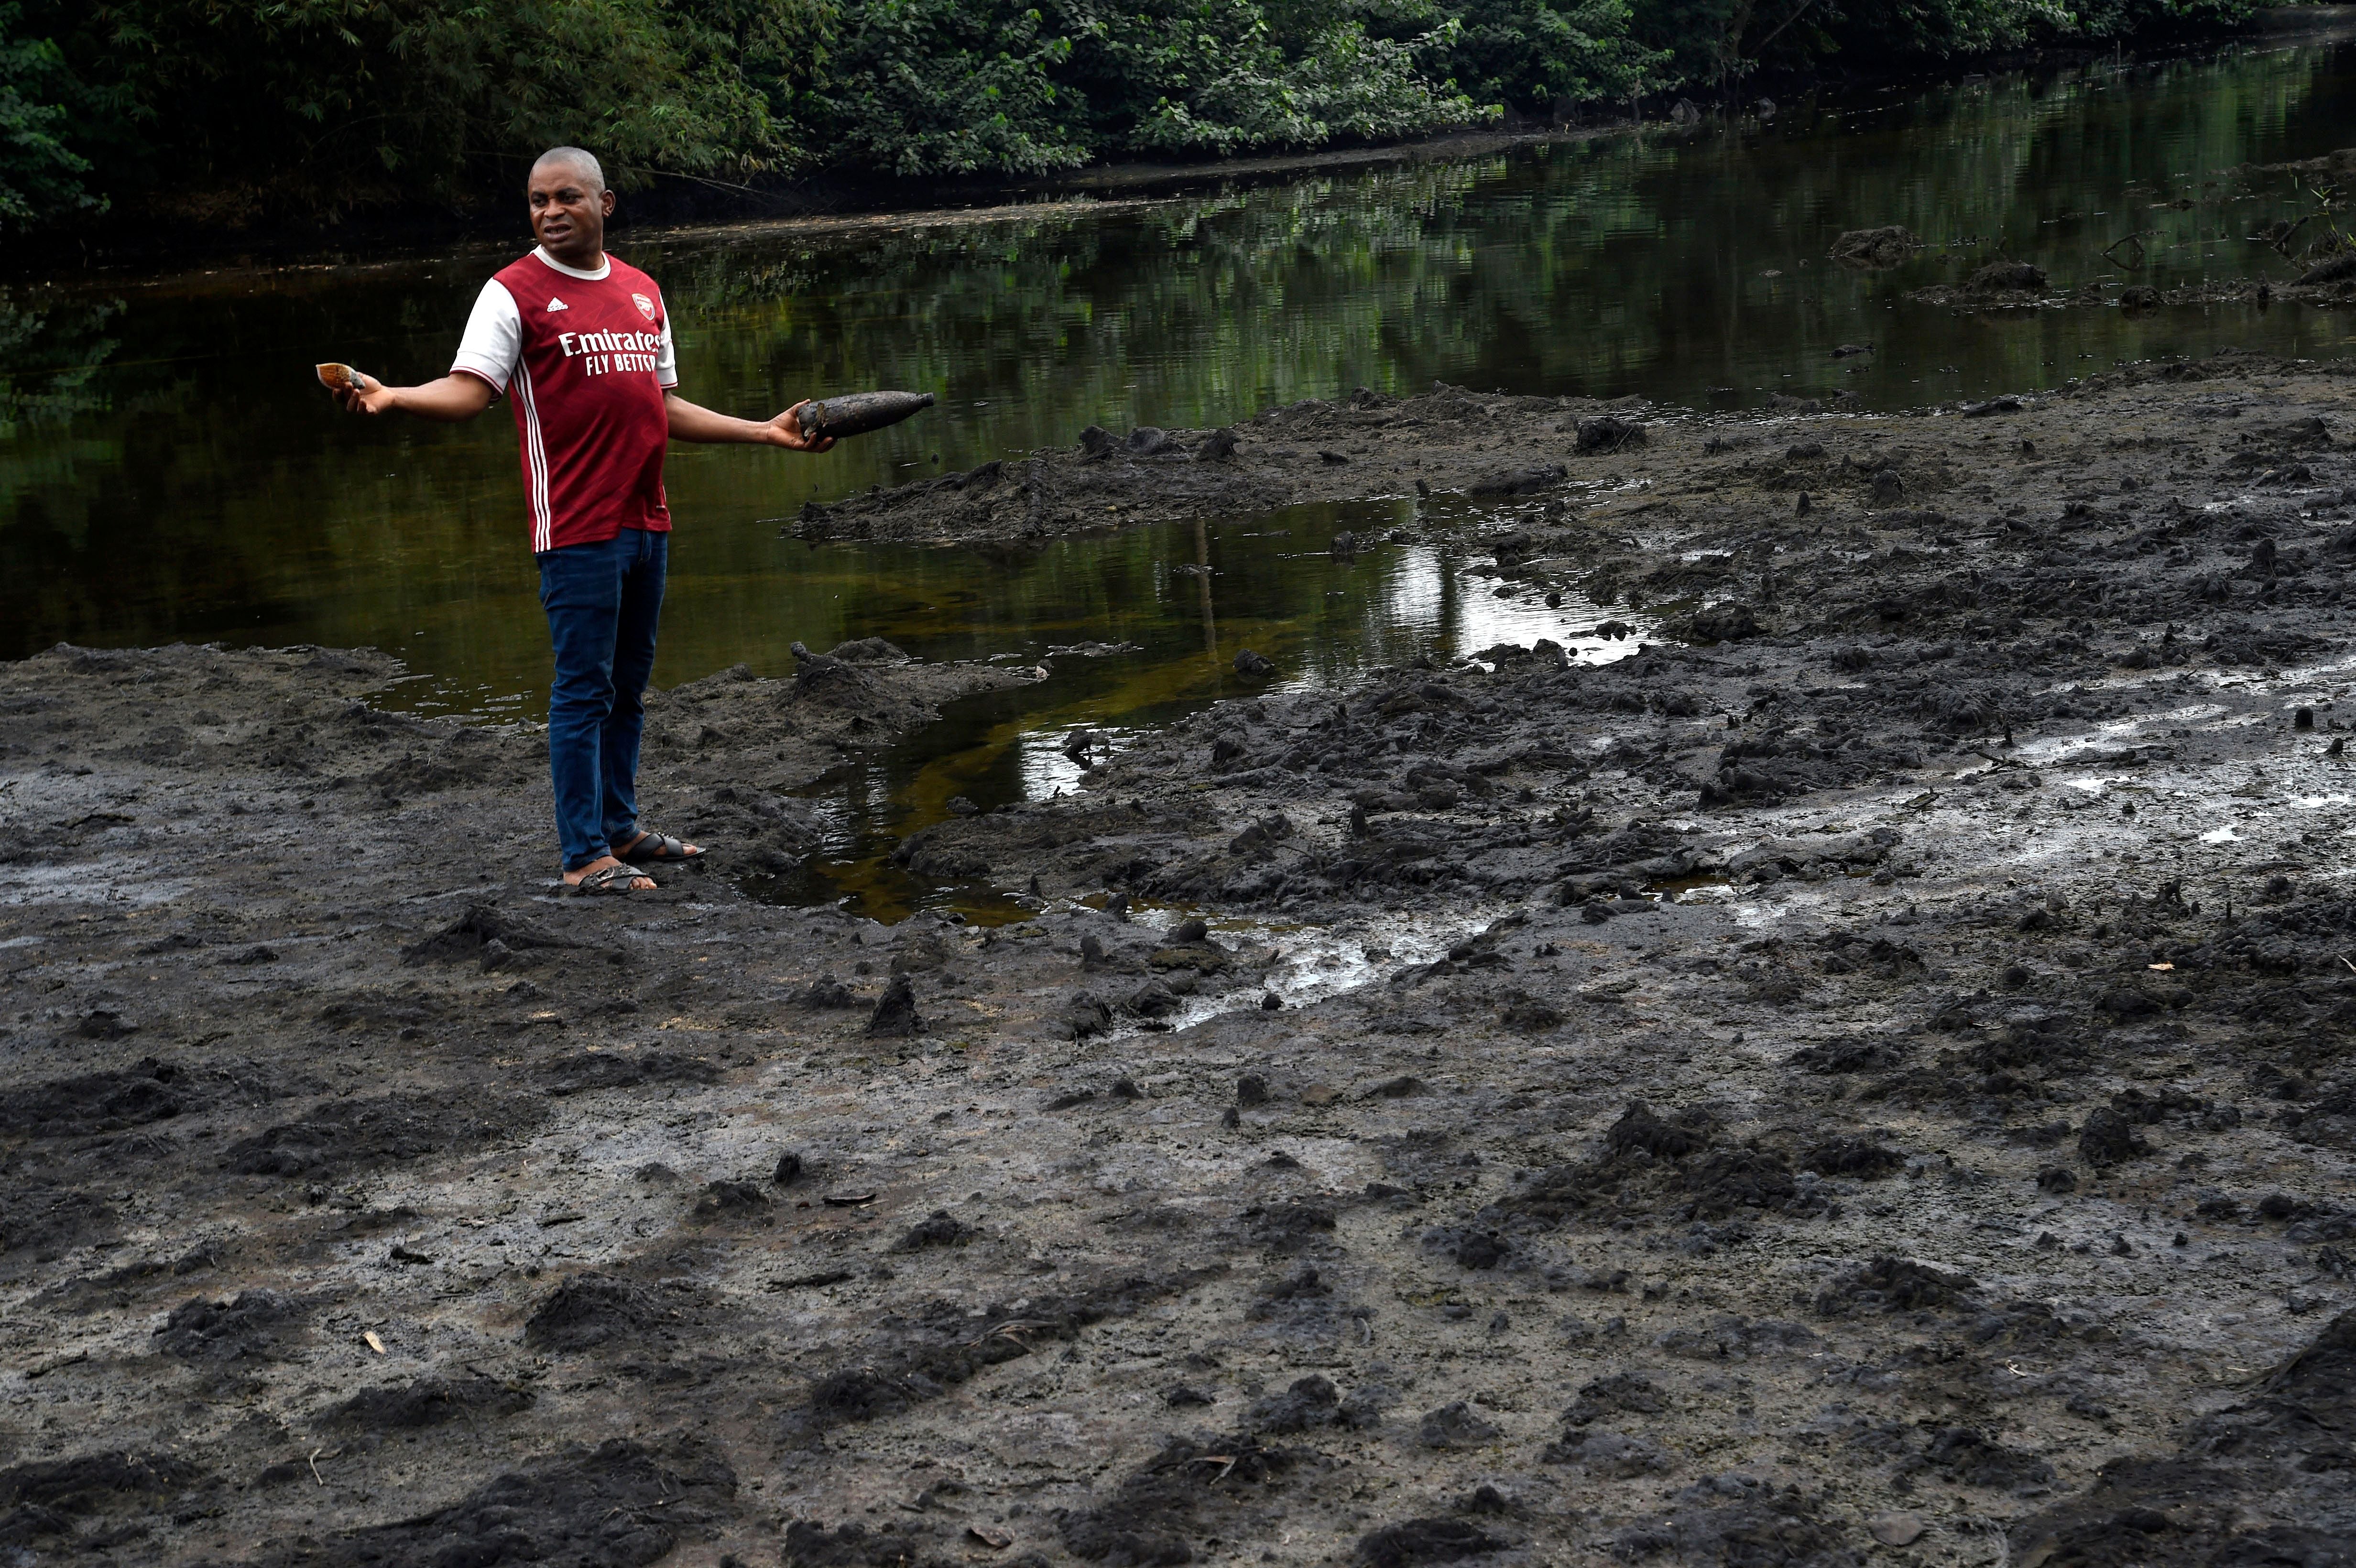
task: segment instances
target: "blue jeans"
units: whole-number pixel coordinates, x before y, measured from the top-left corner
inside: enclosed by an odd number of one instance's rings
[[[635,783],[643,724],[643,693],[651,673],[666,574],[668,534],[626,528],[610,541],[571,546],[536,553],[555,658],[549,725],[550,762],[564,870],[574,871],[611,853],[611,845],[637,830]]]

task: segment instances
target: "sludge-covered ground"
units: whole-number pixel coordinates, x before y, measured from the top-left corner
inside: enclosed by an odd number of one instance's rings
[[[2350,1559],[2355,1097],[2341,586],[2356,549],[2347,381],[2319,368],[2234,358],[2137,371],[1969,417],[1738,421],[1564,409],[1462,394],[1295,408],[1237,426],[1239,463],[1301,466],[1340,498],[1390,482],[1314,450],[1391,439],[1442,474],[1545,474],[1480,522],[1503,594],[1569,590],[1664,621],[1676,638],[1599,668],[1513,648],[1224,704],[1124,744],[1072,796],[954,817],[901,847],[911,873],[1019,891],[1031,917],[985,928],[931,913],[892,926],[742,895],[819,841],[802,786],[851,752],[916,732],[948,700],[1027,677],[856,648],[790,682],[720,676],[662,694],[648,733],[652,819],[716,846],[717,869],[628,901],[550,896],[536,736],[380,710],[393,663],[371,653],[62,650],[7,667],[0,1182],[0,1553],[37,1563],[2337,1563]]]

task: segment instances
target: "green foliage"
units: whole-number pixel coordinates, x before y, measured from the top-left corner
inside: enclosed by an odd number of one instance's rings
[[[1310,11],[1283,19],[1304,29],[1290,40],[1258,0],[1147,0],[1104,11],[1083,0],[1050,0],[1052,10],[946,0],[846,0],[836,52],[807,101],[816,144],[829,160],[909,176],[1045,170],[1124,154],[1196,156],[1405,136],[1475,122],[1493,112],[1425,82],[1415,59],[1426,34],[1407,40],[1372,35],[1357,18]]]
[[[108,400],[91,385],[120,344],[108,329],[123,307],[120,300],[66,299],[42,289],[0,288],[0,440],[12,440],[30,427],[62,423],[76,416],[105,409]]]
[[[1450,6],[1456,30],[1440,57],[1456,85],[1477,101],[1501,104],[1523,113],[1539,114],[1584,101],[1618,99],[1660,81],[1668,52],[1647,47],[1631,35],[1632,11],[1625,0],[1453,0]]]
[[[793,153],[771,84],[789,59],[793,39],[824,19],[806,0],[123,0],[92,5],[36,0],[10,27],[12,49],[43,48],[91,106],[73,138],[112,188],[215,219],[308,204],[337,210],[416,195],[457,197],[542,145],[569,141],[595,147],[623,172],[640,166],[701,175],[747,174],[789,162]]]
[[[57,100],[70,85],[60,51],[48,40],[20,36],[21,6],[12,4],[0,5],[0,219],[18,224],[96,207],[100,200],[88,192],[80,177],[90,170],[90,163],[59,139],[70,116],[67,104]]]
[[[1831,57],[1865,69],[1934,62],[2028,47],[2084,45],[2130,37],[2158,37],[2221,31],[2248,21],[2253,0],[1638,0],[1633,32],[1639,40],[1667,54],[1666,75],[1697,86],[1729,82],[1763,66],[1791,67]]]
[[[1947,59],[2027,46],[2100,43],[2134,37],[2166,37],[2224,29],[2248,22],[2254,9],[2250,0],[1847,0],[1844,5],[1826,0],[1826,43],[1862,60],[1909,57]]]
[[[1430,43],[1430,31],[1404,39],[1370,35],[1362,21],[1327,10],[1272,17],[1254,0],[1181,0],[1111,15],[1071,12],[1078,39],[1073,77],[1091,101],[1102,146],[1151,154],[1220,155],[1269,147],[1314,147],[1337,140],[1392,139],[1472,123],[1488,116],[1470,100],[1430,86],[1417,68],[1416,51]]]
[[[291,213],[335,215],[422,198],[464,205],[511,191],[530,155],[560,141],[593,147],[624,186],[659,174],[731,184],[816,167],[916,176],[1055,171],[1100,158],[1215,156],[1394,139],[1667,88],[1730,83],[1754,69],[1837,55],[1855,67],[1945,59],[2020,46],[2220,28],[2247,17],[2247,0],[0,0],[0,226],[53,223],[109,201],[216,224]]]
[[[1086,163],[1089,154],[1086,137],[1072,125],[1053,71],[1071,55],[1071,41],[1049,28],[1039,10],[1000,0],[865,0],[844,9],[837,54],[808,104],[819,128],[819,149],[827,162],[868,166],[904,176],[1004,171],[1038,172]]]

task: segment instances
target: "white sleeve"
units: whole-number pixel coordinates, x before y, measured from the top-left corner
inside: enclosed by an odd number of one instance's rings
[[[514,297],[495,279],[486,283],[475,304],[452,366],[453,373],[472,373],[490,384],[496,391],[504,392],[519,361],[522,337],[521,317]]]
[[[657,374],[659,386],[666,389],[675,389],[679,383],[675,348],[667,301],[665,301],[658,357]]]

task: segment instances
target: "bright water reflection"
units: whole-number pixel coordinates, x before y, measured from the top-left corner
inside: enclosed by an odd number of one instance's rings
[[[1606,637],[1596,628],[1614,613],[1545,580],[1502,581],[1479,554],[1432,542],[1375,542],[1346,560],[1330,553],[1335,533],[1375,539],[1418,521],[1414,502],[1301,507],[1242,522],[1142,528],[1110,539],[1059,541],[1033,554],[963,560],[955,603],[940,594],[948,552],[892,546],[830,545],[807,554],[812,580],[855,570],[894,611],[862,626],[927,656],[970,656],[986,648],[1050,670],[1046,680],[953,704],[945,719],[892,750],[862,754],[809,790],[829,829],[826,851],[799,877],[754,891],[794,901],[851,898],[863,912],[892,920],[920,905],[955,905],[981,919],[1021,911],[980,889],[918,886],[886,858],[900,837],[948,816],[960,798],[982,808],[1072,792],[1087,766],[1219,697],[1344,687],[1373,669],[1551,640],[1585,663],[1604,663],[1634,653],[1652,623],[1624,611],[1625,632]],[[1512,507],[1480,513],[1444,504],[1419,523],[1448,537],[1513,520]],[[1238,678],[1232,660],[1246,646],[1271,659],[1278,674],[1265,682]]]

